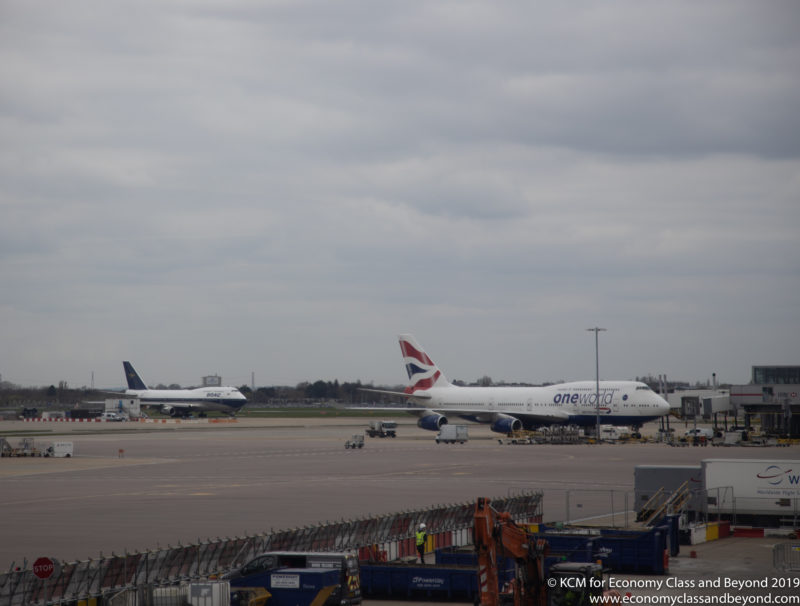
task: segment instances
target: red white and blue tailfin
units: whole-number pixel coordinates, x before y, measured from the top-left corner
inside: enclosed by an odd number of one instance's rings
[[[423,391],[435,386],[445,386],[450,384],[436,365],[424,351],[411,334],[401,334],[398,338],[404,362],[409,378],[409,385],[404,389],[405,393],[412,394],[418,391]]]

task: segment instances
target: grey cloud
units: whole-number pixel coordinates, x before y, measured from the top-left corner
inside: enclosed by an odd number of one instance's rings
[[[622,2],[569,4],[230,2],[50,4],[44,13],[27,2],[5,3],[0,28],[0,76],[15,84],[0,91],[0,199],[4,220],[0,222],[0,308],[15,355],[0,355],[0,371],[8,380],[82,381],[90,366],[119,382],[118,358],[146,358],[148,380],[188,382],[210,358],[246,382],[252,369],[267,384],[326,378],[402,381],[393,335],[408,330],[449,361],[453,377],[546,380],[583,377],[593,369],[583,324],[610,323],[608,371],[624,376],[663,372],[692,379],[703,375],[709,356],[718,355],[721,375],[744,374],[759,356],[791,361],[798,347],[761,309],[766,291],[783,326],[797,324],[798,243],[797,112],[798,11],[791,2],[772,5]],[[486,344],[485,356],[467,346],[477,340]],[[718,351],[705,344],[724,332]],[[341,356],[342,341],[354,355]]]

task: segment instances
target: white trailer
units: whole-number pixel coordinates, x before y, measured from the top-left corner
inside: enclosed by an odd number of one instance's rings
[[[458,442],[462,444],[469,440],[468,431],[468,426],[463,424],[457,425],[446,424],[441,426],[440,430],[435,439],[437,444],[442,443],[449,444]]]
[[[765,459],[761,460],[731,459],[708,459],[702,461],[704,488],[708,499],[708,513],[764,515],[795,515],[800,509],[800,460]]]
[[[72,457],[74,453],[74,446],[72,442],[54,442],[44,451],[43,456],[47,457],[64,458]]]

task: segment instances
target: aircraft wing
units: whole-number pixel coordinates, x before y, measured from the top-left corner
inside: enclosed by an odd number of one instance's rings
[[[563,411],[553,411],[519,412],[512,410],[503,409],[497,410],[491,410],[484,407],[477,407],[473,408],[467,407],[441,407],[443,408],[431,407],[432,411],[445,416],[471,418],[483,423],[490,423],[498,416],[513,417],[519,419],[526,426],[546,425],[563,423],[569,420],[569,415]]]
[[[152,407],[154,406],[158,407],[167,406],[178,409],[202,409],[207,407],[205,401],[201,400],[185,400],[181,401],[165,400],[152,399],[142,400],[140,398],[140,405],[143,407]]]
[[[474,420],[481,423],[492,423],[497,416],[504,416],[518,418],[526,427],[533,426],[559,424],[568,421],[569,415],[563,411],[546,411],[530,413],[519,413],[515,411],[501,410],[490,410],[484,407],[427,407],[423,404],[418,406],[404,406],[400,407],[384,406],[346,407],[350,410],[362,410],[394,412],[405,412],[420,415],[434,413],[450,417],[462,417]],[[396,392],[379,392],[395,395],[404,395],[409,398],[411,394],[403,394]]]
[[[424,392],[409,393],[398,391],[383,390],[366,388],[359,388],[359,391],[382,394],[387,395],[391,395],[408,399],[430,399],[431,395]]]
[[[564,423],[568,421],[569,415],[562,411],[550,411],[552,412],[540,413],[527,413],[521,414],[507,413],[511,416],[514,416],[520,419],[525,426],[547,425]]]
[[[111,395],[123,399],[139,399],[141,407],[159,407],[167,405],[176,408],[201,408],[203,404],[203,400],[167,401],[163,401],[156,399],[145,399],[138,395],[127,394],[126,392],[110,391],[100,391],[100,393]],[[98,401],[96,402],[85,402],[88,404],[104,404],[104,401]]]
[[[423,406],[416,406],[412,407],[404,406],[371,406],[359,407],[347,406],[345,410],[354,410],[367,411],[392,413],[397,412],[410,413],[419,415],[426,412],[428,413],[435,412]]]

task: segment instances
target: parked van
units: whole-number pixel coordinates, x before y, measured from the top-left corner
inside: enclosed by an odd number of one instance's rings
[[[45,457],[68,458],[73,456],[74,451],[73,442],[54,442],[44,451],[43,456]]]
[[[359,562],[356,554],[341,552],[303,552],[276,551],[260,554],[241,567],[224,574],[221,578],[229,582],[232,590],[238,587],[257,587],[270,588],[270,574],[283,569],[335,569],[339,571],[339,585],[331,594],[325,603],[329,606],[340,605],[347,606],[360,604],[362,600],[361,596]]]
[[[120,414],[116,412],[107,411],[102,413],[100,417],[101,421],[114,422],[120,422],[125,421],[128,419]]]

